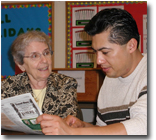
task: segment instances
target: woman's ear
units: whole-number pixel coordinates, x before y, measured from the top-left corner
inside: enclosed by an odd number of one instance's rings
[[[130,39],[128,43],[127,42],[129,52],[131,53],[135,51],[137,48],[137,40],[133,38],[131,39]]]
[[[18,66],[20,70],[24,72],[25,70],[24,66],[19,64],[16,60],[15,62],[17,66]]]

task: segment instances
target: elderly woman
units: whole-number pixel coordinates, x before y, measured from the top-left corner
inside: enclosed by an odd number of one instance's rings
[[[77,88],[77,83],[75,79],[61,74],[53,73],[52,70],[52,52],[49,37],[45,33],[38,31],[29,31],[25,33],[18,36],[13,43],[11,47],[11,51],[15,62],[18,66],[23,72],[23,73],[13,76],[1,82],[1,99],[2,99],[22,94],[27,93],[31,93],[43,113],[60,116],[60,117],[64,118],[69,115],[78,116],[78,112],[77,95],[76,96]]]

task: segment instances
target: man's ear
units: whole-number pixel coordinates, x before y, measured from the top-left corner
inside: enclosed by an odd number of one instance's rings
[[[20,70],[24,72],[25,70],[24,66],[19,64],[16,60],[15,62],[17,66],[18,66]]]
[[[127,44],[128,46],[128,51],[131,53],[135,51],[137,48],[137,40],[133,38],[132,39],[131,38]]]

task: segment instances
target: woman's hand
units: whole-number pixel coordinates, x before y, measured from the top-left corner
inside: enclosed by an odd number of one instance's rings
[[[40,123],[41,128],[43,133],[46,135],[71,135],[72,133],[72,129],[74,128],[72,128],[66,124],[64,120],[58,116],[55,115],[43,114],[41,115],[37,118],[36,123]]]

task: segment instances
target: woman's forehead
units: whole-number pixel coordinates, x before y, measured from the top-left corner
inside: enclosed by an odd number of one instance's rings
[[[43,42],[38,42],[34,41],[30,43],[28,43],[30,44],[25,47],[25,52],[29,52],[36,51],[34,52],[39,51],[43,51],[48,48],[48,45],[47,44]]]

